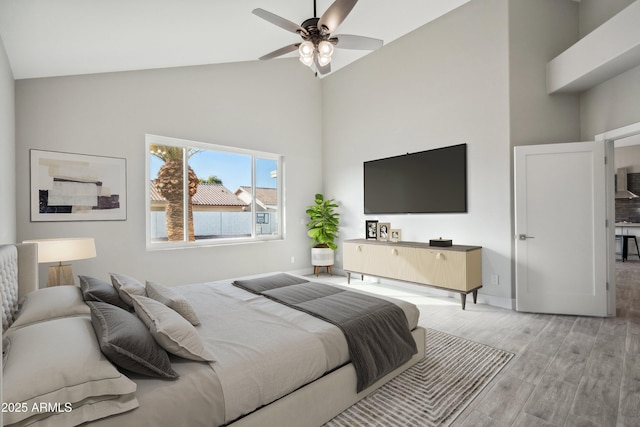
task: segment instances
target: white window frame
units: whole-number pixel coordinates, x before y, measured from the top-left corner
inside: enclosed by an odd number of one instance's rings
[[[277,154],[195,141],[149,134],[145,134],[145,190],[146,246],[148,250],[160,250],[209,246],[215,246],[277,240],[282,240],[284,235],[284,191],[283,187],[284,179],[283,156]],[[252,192],[251,207],[252,217],[250,237],[217,238],[188,241],[188,215],[184,214],[184,241],[151,242],[151,225],[150,176],[150,148],[152,144],[225,152],[234,154],[247,155],[251,157],[251,180]],[[277,165],[277,210],[276,215],[278,223],[278,232],[274,235],[256,235],[257,216],[255,196],[256,192],[256,158],[274,160]],[[188,194],[188,179],[184,179],[184,195]],[[184,161],[184,176],[188,175],[188,161]],[[188,198],[184,197],[184,212],[188,212]]]

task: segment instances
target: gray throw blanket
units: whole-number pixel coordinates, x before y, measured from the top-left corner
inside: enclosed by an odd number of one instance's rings
[[[304,279],[282,273],[261,278],[235,281],[234,285],[253,293],[261,295],[288,306],[305,312],[335,325],[341,329],[347,341],[351,360],[355,368],[357,376],[357,392],[361,391],[409,360],[417,351],[416,344],[411,334],[406,317],[401,308],[392,303],[379,298],[345,290],[317,282],[310,282]]]

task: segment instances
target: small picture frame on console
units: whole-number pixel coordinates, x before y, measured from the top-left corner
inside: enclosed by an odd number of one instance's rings
[[[389,239],[389,234],[391,227],[390,223],[386,222],[378,222],[377,234],[378,234],[377,240],[384,241],[388,241]]]
[[[377,225],[378,221],[376,220],[366,220],[365,225],[365,233],[366,239],[370,239],[375,240],[377,239]]]
[[[397,242],[401,241],[401,229],[390,229],[389,238],[390,241],[393,242]]]

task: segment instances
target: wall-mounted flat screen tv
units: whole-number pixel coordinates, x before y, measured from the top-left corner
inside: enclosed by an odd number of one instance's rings
[[[467,144],[451,146],[364,162],[364,214],[447,213],[467,213]]]

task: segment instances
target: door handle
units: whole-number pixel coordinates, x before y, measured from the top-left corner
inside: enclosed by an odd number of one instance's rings
[[[525,234],[519,234],[518,237],[519,240],[524,240],[536,238],[533,236],[528,236]]]

